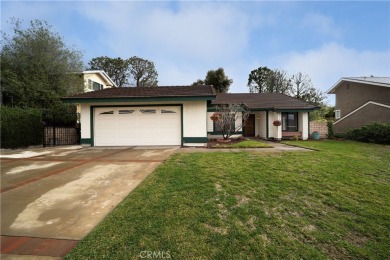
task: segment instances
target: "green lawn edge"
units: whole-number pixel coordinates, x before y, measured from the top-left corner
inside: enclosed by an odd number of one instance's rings
[[[163,253],[177,259],[199,258],[214,259],[256,259],[260,258],[293,259],[338,259],[342,258],[367,259],[387,259],[390,248],[390,207],[388,203],[390,196],[390,148],[386,146],[344,141],[325,140],[321,141],[292,141],[305,148],[318,149],[316,153],[295,152],[272,154],[260,154],[251,152],[174,154],[142,183],[109,215],[67,255],[65,259],[94,259],[98,258],[139,259],[141,252]]]

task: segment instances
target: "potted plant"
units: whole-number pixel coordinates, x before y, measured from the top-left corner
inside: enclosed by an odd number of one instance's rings
[[[315,140],[319,140],[320,138],[320,133],[318,131],[314,131],[312,134],[313,139]]]
[[[279,120],[274,120],[273,123],[274,126],[281,126],[281,121]]]
[[[219,114],[217,113],[215,113],[209,118],[213,121],[218,121],[219,117]]]

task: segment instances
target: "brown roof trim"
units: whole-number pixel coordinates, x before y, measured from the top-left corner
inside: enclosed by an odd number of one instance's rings
[[[213,86],[207,85],[199,85],[197,86],[170,86],[148,87],[132,87],[110,88],[78,94],[71,96],[62,98],[65,100],[70,99],[91,99],[124,98],[148,98],[189,97],[216,97],[216,92]]]
[[[211,102],[215,105],[222,104],[244,104],[251,110],[309,110],[318,109],[319,107],[304,101],[283,94],[277,93],[221,93],[217,95],[216,99]]]

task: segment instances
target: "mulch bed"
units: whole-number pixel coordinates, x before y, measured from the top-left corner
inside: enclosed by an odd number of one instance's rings
[[[210,139],[207,144],[208,149],[209,148],[213,147],[217,145],[228,144],[232,144],[239,143],[246,140],[244,137],[239,137],[237,138],[230,138],[226,140],[222,139]]]

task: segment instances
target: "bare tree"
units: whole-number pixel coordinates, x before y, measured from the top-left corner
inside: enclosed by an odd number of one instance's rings
[[[158,74],[155,68],[155,66],[153,62],[134,56],[128,60],[130,65],[129,69],[130,73],[130,75],[134,78],[136,85],[136,87],[153,87],[157,86],[158,81],[157,80]]]
[[[289,91],[291,87],[291,81],[288,76],[286,71],[276,69],[271,71],[266,82],[266,91],[264,92],[273,93],[277,93],[288,94]]]
[[[227,105],[220,105],[216,106],[216,112],[210,117],[215,123],[217,127],[218,131],[220,131],[222,135],[224,140],[228,139],[231,136],[236,132],[241,130],[243,126],[247,120],[249,115],[249,111],[246,106],[237,104],[231,104]]]
[[[308,93],[313,86],[311,80],[309,76],[304,74],[300,72],[299,72],[291,77],[292,85],[291,91],[291,96],[295,97],[299,99],[303,99],[301,98]]]
[[[303,74],[299,71],[298,73],[292,76],[291,79],[292,85],[290,89],[290,96],[300,99],[304,101],[312,103],[316,105],[320,105],[326,97],[324,93],[320,90],[315,88],[312,83],[311,78],[307,75]]]

